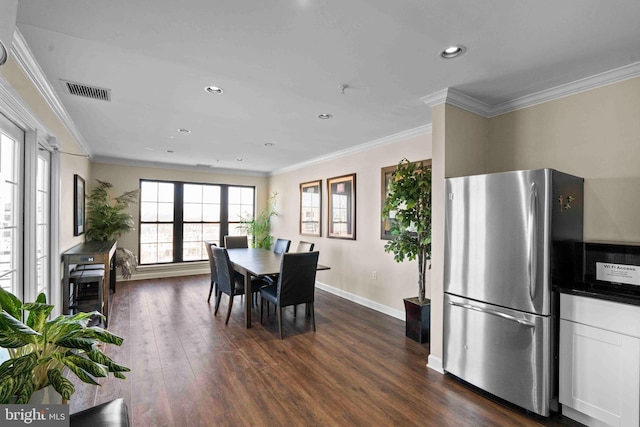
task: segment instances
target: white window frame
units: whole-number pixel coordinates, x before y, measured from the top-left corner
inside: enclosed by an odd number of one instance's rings
[[[52,148],[57,145],[53,134],[34,115],[7,81],[0,76],[0,113],[19,127],[25,131],[24,154],[24,189],[23,193],[24,201],[23,236],[22,259],[24,259],[22,277],[23,289],[21,297],[27,302],[33,301],[36,297],[37,262],[36,257],[37,246],[36,221],[36,208],[37,186],[36,180],[38,151],[40,147],[51,152],[50,171],[50,211],[49,220],[51,225],[50,230],[49,248],[50,260],[48,269],[49,296],[48,303],[54,305],[53,316],[60,314],[62,309],[61,268],[60,262],[54,261],[60,259],[60,178],[61,174],[60,153]]]

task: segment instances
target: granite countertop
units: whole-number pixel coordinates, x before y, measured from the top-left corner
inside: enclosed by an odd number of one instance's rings
[[[622,303],[640,306],[640,286],[637,292],[619,292],[608,289],[604,289],[596,285],[585,283],[579,283],[577,282],[572,284],[555,288],[558,292],[567,294],[611,301],[614,302]]]

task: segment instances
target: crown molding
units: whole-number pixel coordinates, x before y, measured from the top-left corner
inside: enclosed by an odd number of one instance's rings
[[[119,165],[151,168],[162,169],[185,170],[195,172],[216,173],[220,174],[235,175],[249,176],[264,177],[269,176],[267,172],[256,171],[227,168],[210,167],[190,165],[185,165],[170,163],[156,162],[137,160],[131,160],[118,158],[98,156],[91,159],[91,163],[99,163]]]
[[[491,111],[491,106],[481,101],[460,92],[452,88],[447,88],[426,96],[419,99],[431,108],[444,103],[452,105],[485,117],[487,118]]]
[[[69,131],[75,139],[81,149],[86,155],[91,156],[91,151],[68,113],[39,65],[24,38],[18,28],[16,27],[12,44],[11,53],[18,65],[63,124]]]
[[[558,86],[497,104],[490,105],[460,92],[452,88],[447,88],[421,98],[419,99],[431,108],[444,103],[452,105],[487,118],[493,117],[576,94],[604,86],[640,76],[640,61],[631,64]]]
[[[566,84],[521,97],[495,105],[491,107],[491,117],[522,109],[550,101],[580,93],[640,76],[640,62],[636,62],[631,64],[607,71]]]
[[[270,172],[268,176],[271,176],[293,171],[331,160],[340,158],[375,148],[402,141],[410,138],[427,134],[432,133],[432,124],[430,123],[425,125],[384,137],[342,150],[338,151],[287,167]]]

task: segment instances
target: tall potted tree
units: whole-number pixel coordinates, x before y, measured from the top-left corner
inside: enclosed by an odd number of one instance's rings
[[[396,262],[402,262],[407,259],[418,261],[418,296],[404,299],[406,314],[406,335],[411,338],[421,343],[429,341],[430,332],[430,300],[425,297],[425,279],[427,267],[430,267],[431,251],[431,198],[432,178],[430,165],[426,162],[411,162],[405,158],[398,163],[389,183],[388,193],[383,206],[383,218],[391,218],[390,225],[390,232],[392,239],[387,242],[384,248],[385,252],[392,252]]]

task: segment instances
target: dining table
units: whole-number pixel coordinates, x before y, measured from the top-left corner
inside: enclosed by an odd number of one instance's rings
[[[227,250],[229,258],[233,265],[235,271],[243,275],[245,296],[244,301],[246,328],[251,328],[251,288],[252,277],[261,277],[278,275],[280,271],[281,261],[282,255],[267,249],[257,248],[236,248]],[[317,270],[328,270],[330,267],[318,264]]]

